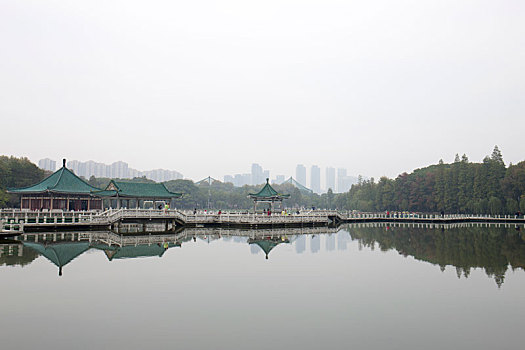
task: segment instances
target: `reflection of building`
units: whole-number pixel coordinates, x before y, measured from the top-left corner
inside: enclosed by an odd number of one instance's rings
[[[260,247],[258,245],[252,244],[254,245],[250,245],[250,250],[251,254],[254,254],[255,255],[260,253],[261,251]]]
[[[296,253],[300,254],[304,252],[306,249],[306,235],[299,235],[295,241],[295,243]]]
[[[327,251],[331,251],[335,250],[336,243],[336,239],[335,235],[331,234],[325,236],[326,240],[326,249]]]
[[[66,160],[64,158],[63,163],[63,167],[51,175],[35,185],[23,188],[8,189],[8,193],[21,194],[21,209],[40,210],[44,209],[81,210],[102,210],[102,200],[93,195],[93,191],[99,191],[100,189],[93,187],[65,167]]]
[[[337,234],[337,246],[338,250],[346,250],[347,248],[347,243],[351,240],[350,235],[347,231],[343,230],[340,230]]]
[[[314,253],[318,253],[320,250],[320,235],[314,235],[312,236],[311,245],[311,252]]]

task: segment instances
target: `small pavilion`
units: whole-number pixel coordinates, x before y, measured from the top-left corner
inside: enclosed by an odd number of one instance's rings
[[[99,190],[91,193],[94,195],[112,200],[116,200],[116,208],[120,209],[123,205],[129,209],[131,201],[135,201],[135,208],[141,208],[141,202],[143,206],[145,201],[152,201],[155,208],[155,201],[165,201],[182,197],[181,193],[170,192],[163,183],[149,183],[111,180],[105,190]]]
[[[21,194],[21,200],[20,205],[21,209],[38,210],[50,210],[54,209],[69,210],[102,210],[102,199],[93,195],[93,191],[100,191],[100,189],[92,186],[65,167],[66,161],[64,158],[62,168],[35,185],[22,188],[8,188],[8,193]]]
[[[270,203],[270,210],[274,211],[273,210],[275,202],[279,202],[282,209],[282,200],[290,197],[290,194],[280,194],[269,184],[269,180],[267,177],[266,183],[262,189],[257,193],[249,194],[249,198],[254,199],[254,212],[256,212],[257,203]]]

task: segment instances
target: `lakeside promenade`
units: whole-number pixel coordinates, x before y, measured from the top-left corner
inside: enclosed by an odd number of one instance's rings
[[[214,227],[258,229],[274,228],[317,227],[321,226],[334,227],[346,223],[411,223],[434,224],[478,223],[525,225],[525,218],[512,215],[505,215],[429,214],[407,213],[362,213],[331,210],[305,210],[288,214],[276,213],[269,215],[265,213],[235,212],[200,212],[177,210],[137,209],[110,209],[102,212],[92,211],[64,211],[60,210],[44,211],[34,211],[11,209],[0,209],[0,226],[2,236],[11,236],[27,232],[76,230],[80,231],[101,230],[111,230],[118,232],[121,225],[132,223],[143,226],[145,232],[148,224],[162,224],[166,232],[172,232],[182,228],[191,228]]]

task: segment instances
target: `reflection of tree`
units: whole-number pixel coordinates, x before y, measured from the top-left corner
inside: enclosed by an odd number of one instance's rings
[[[29,264],[37,258],[39,254],[33,250],[23,249],[23,245],[17,242],[12,244],[0,244],[0,266],[6,265],[7,266],[24,266]]]
[[[476,227],[464,227],[444,230],[416,228],[397,228],[386,230],[382,230],[375,228],[352,228],[350,232],[352,239],[357,239],[362,246],[373,247],[376,241],[382,251],[395,249],[404,256],[410,255],[419,260],[423,260],[440,266],[442,270],[448,265],[455,266],[458,276],[468,278],[472,268],[480,267],[501,286],[509,264],[513,268],[525,268],[525,235],[513,229],[492,227],[488,228]]]

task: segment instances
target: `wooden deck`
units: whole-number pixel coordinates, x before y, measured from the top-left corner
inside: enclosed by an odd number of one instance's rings
[[[11,236],[26,232],[62,230],[76,230],[81,231],[114,229],[124,223],[137,223],[145,225],[149,223],[161,223],[165,225],[166,231],[173,231],[177,228],[221,227],[230,228],[246,228],[253,229],[303,227],[328,226],[333,227],[345,223],[366,223],[375,222],[441,224],[468,223],[492,223],[525,224],[525,219],[512,216],[448,215],[443,216],[428,214],[403,214],[387,215],[383,213],[358,213],[329,210],[304,211],[298,214],[283,215],[279,213],[273,215],[233,212],[224,212],[220,214],[198,213],[176,210],[130,209],[112,209],[102,212],[75,212],[53,211],[49,212],[10,210],[0,210],[0,236]]]

